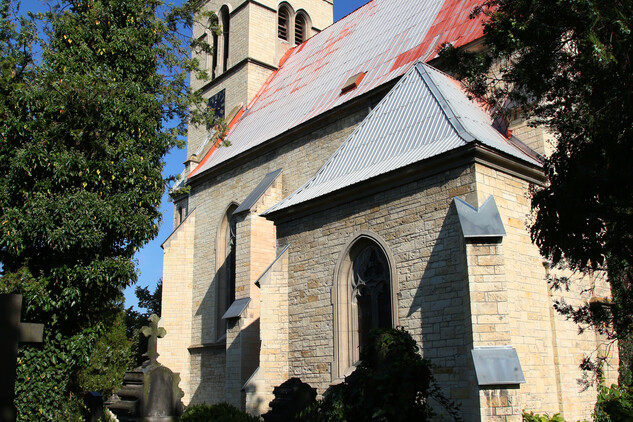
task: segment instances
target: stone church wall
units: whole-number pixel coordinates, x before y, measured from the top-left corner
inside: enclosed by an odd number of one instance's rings
[[[531,243],[527,226],[530,214],[529,183],[518,178],[480,164],[476,167],[477,191],[480,205],[490,194],[494,196],[507,233],[503,241],[506,277],[508,281],[508,303],[512,344],[517,350],[527,382],[521,386],[520,401],[525,409],[540,412],[550,409],[563,413],[567,420],[577,420],[590,417],[596,395],[595,388],[584,389],[582,384],[583,374],[579,368],[582,358],[596,350],[603,354],[601,340],[592,329],[578,335],[578,326],[557,313],[553,307],[555,298],[564,298],[568,304],[579,305],[590,298],[592,292],[582,291],[589,286],[594,286],[595,296],[610,297],[607,286],[599,277],[595,280],[586,279],[574,284],[569,292],[550,291],[545,281],[547,274],[546,263],[540,255],[536,246]],[[606,370],[607,383],[616,382],[617,376],[617,354],[612,350],[611,360],[616,366]]]
[[[188,208],[203,216],[196,221],[194,248],[191,326],[191,344],[197,346],[191,350],[191,364],[190,383],[186,388],[192,403],[206,402],[212,403],[224,400],[224,376],[226,363],[222,343],[218,344],[216,336],[216,287],[218,280],[215,254],[218,229],[228,206],[233,202],[240,203],[259,183],[266,174],[279,168],[284,168],[280,176],[283,195],[287,196],[300,186],[319,169],[367,114],[365,106],[341,114],[327,124],[248,162],[193,185],[188,202]]]
[[[475,164],[470,167],[456,169],[303,217],[277,224],[278,246],[290,244],[288,264],[290,331],[289,376],[296,376],[316,387],[321,394],[336,379],[332,378],[335,351],[332,297],[337,262],[347,243],[360,231],[374,233],[388,244],[397,270],[399,324],[411,333],[421,346],[423,355],[437,365],[435,372],[445,391],[460,403],[466,419],[517,421],[523,409],[552,413],[563,412],[568,421],[590,417],[595,394],[593,387],[584,391],[578,382],[583,375],[578,366],[584,354],[600,348],[600,341],[591,330],[579,336],[577,326],[554,312],[552,295],[546,281],[546,269],[536,247],[531,243],[526,223],[530,213],[529,182],[481,164]],[[478,389],[470,352],[473,346],[509,345],[516,348],[527,381],[517,389]],[[490,195],[494,195],[507,234],[499,243],[472,245],[464,242],[452,200],[457,196],[479,207]],[[568,303],[580,302],[580,288],[565,294]],[[617,365],[607,371],[607,378],[613,382],[617,376]],[[594,292],[609,296],[605,286],[597,282]],[[611,350],[613,362],[617,363],[617,356]],[[473,284],[475,277],[482,282]]]
[[[160,362],[179,374],[181,378],[181,385],[189,385],[189,373],[190,357],[187,351],[191,337],[191,324],[189,318],[182,318],[182,314],[186,315],[192,313],[192,296],[182,294],[183,291],[190,291],[193,284],[193,245],[196,217],[196,213],[192,212],[163,244],[165,253],[162,296],[161,323],[169,335],[158,340],[158,347],[160,351]],[[190,399],[186,394],[184,400]]]
[[[290,244],[289,254],[290,350],[290,376],[296,376],[316,387],[321,394],[333,381],[334,342],[333,311],[331,292],[334,282],[336,264],[348,243],[361,231],[373,233],[385,241],[395,261],[398,287],[398,323],[411,333],[422,348],[423,356],[432,360],[437,367],[435,371],[446,392],[462,402],[464,412],[470,412],[477,408],[477,397],[473,391],[474,379],[465,378],[463,374],[472,372],[469,356],[472,342],[462,237],[456,213],[451,204],[453,197],[475,192],[475,178],[473,166],[449,171],[359,200],[353,201],[295,220],[279,224],[277,228],[279,245]]]

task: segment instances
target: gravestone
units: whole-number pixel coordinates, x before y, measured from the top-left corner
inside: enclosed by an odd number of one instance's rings
[[[144,355],[149,358],[139,367],[131,371],[126,372],[122,388],[105,404],[116,415],[120,422],[142,421],[147,422],[170,422],[178,420],[184,409],[181,400],[184,394],[179,387],[180,376],[158,362],[157,339],[163,337],[166,333],[165,329],[157,326],[159,319],[156,315],[151,315],[150,320],[150,325],[141,329],[142,333],[148,338],[148,352]]]
[[[283,383],[279,386],[275,387],[273,393],[276,397],[269,403],[271,410],[262,416],[265,422],[291,422],[300,421],[298,414],[310,405],[315,402],[317,393],[315,388],[312,388],[309,384],[302,382],[299,378],[293,377]]]
[[[0,422],[14,422],[16,418],[16,412],[14,404],[17,356],[19,343],[41,343],[43,338],[43,324],[24,323],[20,321],[21,315],[22,295],[14,294],[0,294],[0,417]]]

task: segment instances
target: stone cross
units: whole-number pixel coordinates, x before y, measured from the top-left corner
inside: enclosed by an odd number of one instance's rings
[[[36,324],[20,322],[21,315],[22,295],[12,294],[0,294],[0,381],[0,422],[13,422],[17,419],[14,404],[17,355],[19,343],[41,343],[43,338],[43,324]]]
[[[149,358],[152,365],[156,364],[158,356],[157,347],[157,339],[165,336],[166,332],[164,328],[158,326],[159,316],[152,314],[149,319],[150,321],[150,325],[141,328],[141,331],[145,337],[148,337],[148,350],[146,354]]]

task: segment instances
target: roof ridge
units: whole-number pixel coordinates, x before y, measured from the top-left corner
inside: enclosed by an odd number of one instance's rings
[[[457,134],[465,143],[469,143],[475,141],[476,139],[465,127],[462,123],[459,116],[454,111],[446,98],[429,73],[426,64],[416,60],[415,66],[416,70],[424,82],[446,116],[448,121],[455,130]],[[441,74],[449,78],[454,79],[449,75],[440,71]]]
[[[366,126],[371,119],[373,115],[379,112],[378,110],[382,108],[387,99],[394,95],[394,92],[398,90],[400,86],[404,84],[407,74],[405,73],[401,79],[397,82],[393,88],[389,90],[385,96],[380,100],[378,104],[373,108],[369,112],[358,125],[351,134],[347,136],[343,142],[314,175],[305,186],[299,189],[311,187],[320,174],[324,173],[329,166],[331,162],[335,160],[337,156],[341,153],[344,148],[353,137]]]

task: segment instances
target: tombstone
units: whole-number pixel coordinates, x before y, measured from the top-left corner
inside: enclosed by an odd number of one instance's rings
[[[14,294],[0,294],[0,381],[0,422],[16,422],[16,412],[14,404],[17,355],[19,343],[41,343],[43,338],[43,324],[36,324],[20,322],[21,316],[22,295]]]
[[[301,421],[297,414],[310,405],[315,402],[317,393],[315,388],[310,387],[310,385],[302,382],[299,378],[291,378],[274,389],[273,393],[276,397],[270,403],[271,410],[262,416],[265,422],[288,422]]]
[[[150,318],[150,326],[142,328],[142,333],[149,338],[148,343],[147,360],[139,367],[131,371],[126,372],[123,382],[123,386],[105,405],[116,415],[120,422],[142,421],[147,422],[168,422],[177,421],[184,409],[181,400],[184,394],[178,385],[180,380],[179,374],[175,374],[168,368],[158,363],[157,339],[165,336],[166,330],[157,326],[159,318],[153,314]]]

